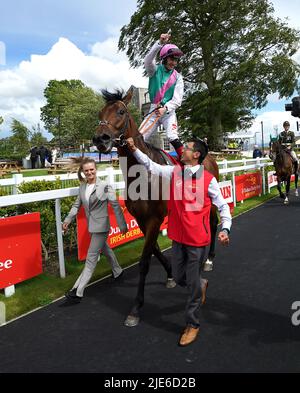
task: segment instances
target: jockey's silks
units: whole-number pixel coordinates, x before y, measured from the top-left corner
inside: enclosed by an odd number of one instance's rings
[[[157,66],[156,71],[153,76],[149,78],[149,87],[148,87],[150,98],[151,103],[156,104],[160,104],[164,105],[173,98],[176,83],[178,74],[176,70],[167,70],[164,65],[161,64]]]

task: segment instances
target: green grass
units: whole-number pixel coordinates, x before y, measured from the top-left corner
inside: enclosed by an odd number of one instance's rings
[[[7,298],[2,294],[0,294],[0,300],[6,304],[7,320],[13,319],[36,308],[43,306],[62,296],[66,291],[70,289],[80,273],[83,267],[83,263],[79,262],[76,257],[70,257],[66,259],[66,268],[67,276],[65,279],[44,273],[32,279],[28,280],[16,285],[16,292],[14,296]],[[114,250],[120,263],[124,267],[129,266],[138,261],[142,251],[144,240],[139,239],[118,247]],[[255,207],[278,195],[277,188],[272,188],[271,193],[260,197],[255,197],[244,201],[244,203],[238,203],[234,212],[234,217]],[[101,263],[98,262],[92,281],[97,280],[111,273],[111,269],[105,257],[101,257]],[[171,241],[166,237],[160,235],[158,241],[162,250],[171,246]]]

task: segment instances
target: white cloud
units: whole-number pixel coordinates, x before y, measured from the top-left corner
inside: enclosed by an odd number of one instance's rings
[[[16,118],[29,126],[36,125],[40,120],[40,107],[44,105],[43,91],[51,79],[80,79],[87,85],[98,91],[102,88],[114,89],[119,88],[128,89],[132,84],[138,87],[146,87],[148,81],[143,77],[141,69],[131,69],[124,53],[118,53],[117,44],[117,38],[111,37],[105,41],[96,43],[92,46],[89,53],[85,54],[66,38],[60,38],[46,55],[32,55],[29,61],[22,61],[17,68],[0,71],[0,113],[5,120],[0,129],[8,129],[12,117]],[[6,136],[1,132],[1,137]]]
[[[252,125],[248,131],[248,133],[254,137],[256,132],[256,139],[259,144],[261,144],[262,138],[262,126],[261,122],[263,122],[264,140],[265,144],[269,142],[270,134],[275,137],[277,132],[281,132],[283,129],[283,121],[289,121],[291,126],[290,129],[298,135],[297,130],[297,119],[300,124],[300,119],[293,117],[290,112],[271,111],[269,112],[265,112],[257,116]]]

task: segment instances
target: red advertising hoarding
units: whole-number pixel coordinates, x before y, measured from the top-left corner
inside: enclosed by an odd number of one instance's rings
[[[125,235],[120,232],[112,207],[108,205],[110,224],[111,226],[108,238],[108,243],[111,248],[113,248],[144,236],[140,229],[135,219],[128,211],[122,198],[120,198],[119,201],[128,227],[128,231]],[[90,235],[88,232],[86,219],[83,206],[81,208],[77,216],[77,228],[78,250],[78,260],[85,260],[90,241]],[[161,226],[161,230],[167,228],[167,217]]]
[[[0,219],[0,289],[13,285],[33,277],[42,273],[41,231],[40,224],[40,213],[31,213],[24,215]]]
[[[256,172],[252,173],[238,176],[235,177],[236,195],[236,201],[238,202],[262,194],[262,176],[260,172]]]

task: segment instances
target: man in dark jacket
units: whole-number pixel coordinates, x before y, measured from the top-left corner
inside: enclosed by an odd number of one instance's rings
[[[48,152],[47,148],[42,145],[39,149],[39,154],[41,163],[41,167],[44,168],[45,168],[45,160]]]
[[[253,158],[262,158],[262,153],[260,149],[259,150],[258,145],[254,145],[253,156]]]
[[[35,169],[36,165],[36,164],[38,157],[39,152],[37,146],[35,146],[30,149],[30,155],[31,165],[32,169]]]

